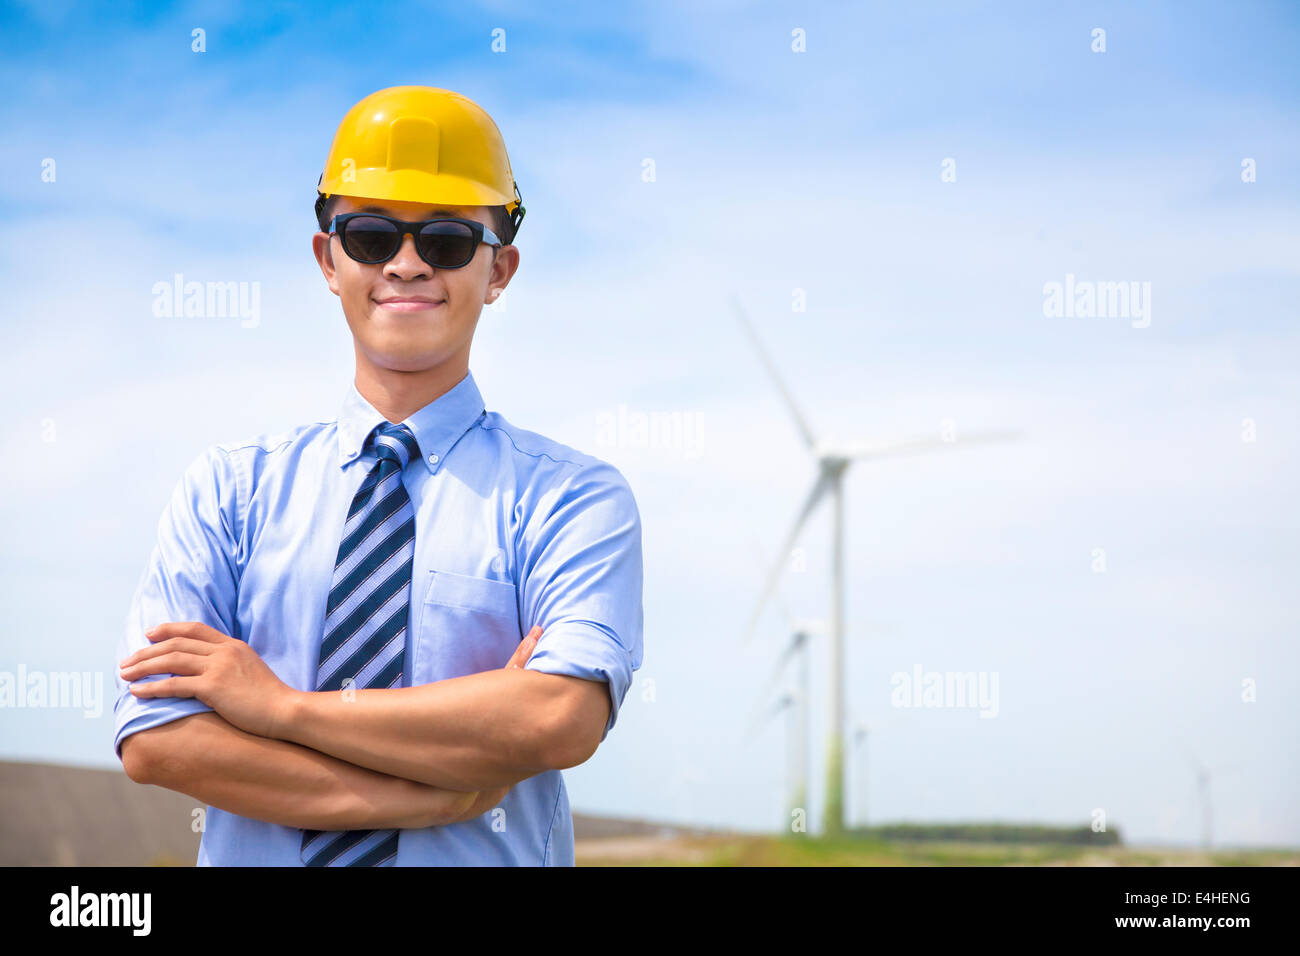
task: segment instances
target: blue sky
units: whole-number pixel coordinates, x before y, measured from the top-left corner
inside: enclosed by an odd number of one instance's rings
[[[644,4],[399,4],[345,8],[267,4],[77,5],[9,4],[0,18],[2,208],[7,449],[0,670],[105,670],[164,505],[184,466],[207,445],[334,416],[352,372],[351,338],[310,254],[313,190],[336,124],[356,99],[385,86],[416,82],[463,91],[491,113],[504,134],[528,212],[518,240],[523,261],[500,310],[484,310],[470,365],[490,407],[514,422],[614,462],[635,489],[646,533],[645,660],[613,734],[590,764],[566,773],[575,809],[759,829],[782,825],[783,737],[779,720],[747,738],[748,717],[785,636],[774,608],[748,646],[740,636],[763,574],[813,476],[812,464],[727,306],[741,299],[820,435],[868,440],[1008,426],[1026,431],[1019,443],[856,466],[846,483],[846,699],[852,722],[871,721],[868,809],[872,820],[1027,820],[1084,824],[1099,806],[1131,841],[1193,843],[1201,833],[1193,759],[1212,766],[1216,842],[1300,845],[1297,485],[1297,357],[1300,20],[1291,4]],[[0,712],[0,757],[111,766],[111,698],[97,721],[59,710]],[[260,282],[260,321],[157,318],[150,289],[179,272],[191,279]],[[999,715],[891,707],[891,674],[924,670],[998,673]],[[1151,283],[1151,322],[1043,315],[1043,286],[1067,279]],[[782,600],[800,617],[825,614],[828,526],[821,512],[801,540],[803,564],[782,579]],[[599,429],[618,410],[685,415],[699,439],[647,448]],[[814,754],[824,735],[824,648],[815,647]],[[192,28],[207,30],[207,52],[190,52]],[[791,52],[793,29],[806,31],[807,52]],[[491,52],[493,29],[505,29],[506,52]],[[1255,680],[1257,700],[1241,701],[1242,679]],[[1096,27],[1106,29],[1105,53],[1090,50]]]

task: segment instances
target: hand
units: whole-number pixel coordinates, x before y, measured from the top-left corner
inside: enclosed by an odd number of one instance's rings
[[[505,797],[511,788],[506,786],[476,792],[474,801],[465,811],[449,820],[445,823],[456,823],[474,819],[495,808]],[[541,626],[534,626],[520,642],[504,669],[520,669],[526,664],[537,644],[542,632]]]
[[[230,637],[201,622],[165,622],[145,633],[153,644],[130,655],[120,663],[123,680],[135,681],[152,674],[171,674],[176,676],[131,684],[130,690],[138,698],[180,697],[200,699],[236,728],[259,736],[274,737],[278,717],[296,692],[277,677],[247,642]]]
[[[490,811],[500,804],[510,790],[510,786],[501,787],[474,792],[474,801],[461,813],[449,819],[441,820],[438,825],[444,825],[463,822],[475,819]]]

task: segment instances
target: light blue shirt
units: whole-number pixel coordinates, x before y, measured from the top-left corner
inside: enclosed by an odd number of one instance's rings
[[[402,474],[417,520],[403,687],[501,668],[534,623],[545,629],[526,669],[607,682],[612,709],[601,740],[608,736],[642,655],[642,558],[640,516],[630,488],[616,467],[487,413],[472,375],[406,419],[421,449]],[[362,446],[383,417],[352,384],[336,421],[319,422],[247,441],[212,445],[187,468],[159,522],[158,539],[130,606],[115,662],[150,644],[143,631],[164,621],[199,621],[250,644],[283,682],[302,691],[315,687],[326,605],[346,511],[377,457]],[[514,784],[496,812],[454,825],[401,830],[395,865],[574,865],[572,819],[562,772],[552,769]],[[301,865],[301,830],[208,808],[197,865]],[[115,749],[127,735],[212,708],[193,698],[136,699],[119,675],[115,711]]]

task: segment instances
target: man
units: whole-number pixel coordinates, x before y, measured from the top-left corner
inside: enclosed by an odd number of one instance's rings
[[[471,100],[446,90],[408,86],[382,90],[358,102],[340,124],[319,185],[314,252],[329,287],[339,298],[355,344],[356,372],[337,419],[209,448],[189,466],[159,524],[159,540],[134,596],[121,646],[115,745],[131,779],[183,792],[208,805],[198,865],[290,865],[573,864],[572,820],[561,770],[585,762],[609,733],[642,654],[641,523],[632,492],[616,468],[488,413],[468,367],[471,344],[482,306],[498,298],[520,264],[513,238],[524,212],[500,133],[491,118]]]

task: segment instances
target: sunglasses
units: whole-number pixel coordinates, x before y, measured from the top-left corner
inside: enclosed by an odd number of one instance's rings
[[[462,267],[471,261],[480,243],[499,247],[503,244],[493,231],[478,221],[458,218],[439,218],[421,221],[406,221],[375,213],[349,213],[335,216],[330,223],[329,234],[338,236],[347,255],[356,261],[369,264],[386,262],[395,256],[408,233],[413,236],[417,252],[424,261],[434,268],[453,269]]]

